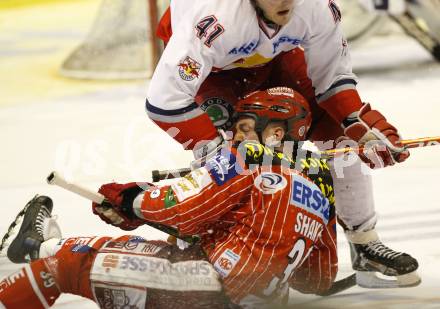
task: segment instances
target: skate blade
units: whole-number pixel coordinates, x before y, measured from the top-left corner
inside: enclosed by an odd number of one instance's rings
[[[17,236],[22,225],[26,209],[29,207],[29,202],[17,215],[14,221],[9,226],[7,231],[2,238],[2,240],[0,244],[0,257],[6,257],[7,255],[7,251],[11,243],[16,237]],[[34,197],[34,198],[38,196],[38,195]]]
[[[416,271],[404,275],[394,276],[383,276],[387,278],[380,278],[376,272],[362,271],[356,271],[356,282],[358,286],[366,288],[378,289],[387,288],[396,288],[413,287],[417,286],[421,283],[421,279]]]

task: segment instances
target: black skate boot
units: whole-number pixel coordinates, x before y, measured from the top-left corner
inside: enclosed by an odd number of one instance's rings
[[[47,218],[51,218],[51,214],[53,206],[53,202],[49,197],[36,195],[32,200],[28,202],[22,211],[20,211],[13,223],[10,226],[7,233],[3,238],[0,247],[0,252],[4,253],[7,249],[7,256],[12,263],[26,263],[39,258],[39,251],[41,243],[44,241],[44,223]],[[18,226],[19,227],[18,234],[17,232]]]
[[[421,280],[417,274],[418,264],[417,260],[405,253],[395,251],[384,245],[379,239],[377,233],[373,230],[365,232],[348,231],[346,234],[350,244],[352,264],[353,269],[357,271],[357,281],[358,285],[371,288],[400,287],[407,287],[419,285]],[[376,271],[386,276],[396,277],[393,279],[383,279],[375,275]]]

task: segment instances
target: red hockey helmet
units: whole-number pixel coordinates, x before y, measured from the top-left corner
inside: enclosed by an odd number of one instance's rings
[[[261,91],[257,91],[250,94],[238,101],[235,107],[235,118],[246,116],[254,118],[256,122],[255,131],[260,134],[270,122],[277,121],[284,122],[287,130],[285,140],[296,140],[294,141],[304,140],[307,132],[310,128],[312,119],[309,105],[305,98],[300,94],[292,89],[285,87],[277,87]]]

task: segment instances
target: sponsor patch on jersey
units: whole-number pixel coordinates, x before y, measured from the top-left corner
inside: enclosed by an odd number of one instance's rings
[[[176,205],[177,203],[177,199],[173,190],[170,186],[166,193],[164,199],[164,207],[166,208],[170,208]]]
[[[158,243],[154,243],[143,241],[134,241],[131,240],[127,241],[109,241],[102,247],[100,251],[105,252],[127,252],[145,255],[153,255],[159,252],[167,244]]]
[[[136,241],[127,241],[125,244],[125,248],[130,251],[135,250],[138,246],[140,243]]]
[[[78,245],[74,245],[71,249],[71,252],[80,253],[86,253],[90,251],[91,247],[87,245],[77,244]]]
[[[227,248],[222,254],[216,261],[214,264],[214,267],[220,275],[223,278],[227,277],[241,258],[241,256],[235,253],[231,250]]]
[[[153,199],[157,198],[159,197],[161,192],[160,189],[157,189],[153,190],[150,194],[150,198]]]
[[[257,39],[256,41],[252,41],[248,43],[246,43],[239,47],[235,47],[228,52],[228,54],[233,55],[250,55],[258,46],[259,41]]]
[[[174,192],[177,197],[177,200],[181,202],[182,201],[201,192],[207,186],[213,182],[206,168],[201,168],[196,170],[195,170],[185,176],[181,178],[176,182],[171,185],[171,188]]]
[[[317,185],[301,176],[296,174],[292,174],[292,190],[290,200],[290,204],[300,208],[322,219],[325,224],[327,224],[329,220],[330,212],[330,204],[329,200],[325,197]]]
[[[273,194],[280,190],[284,189],[287,185],[287,181],[284,176],[281,175],[276,173],[264,172],[257,176],[254,182],[254,186],[264,194]]]
[[[273,43],[273,54],[276,54],[281,46],[286,44],[296,46],[300,45],[302,42],[302,40],[300,38],[290,37],[286,35],[280,37],[274,42]]]
[[[102,308],[146,308],[147,293],[146,289],[142,289],[129,287],[119,288],[115,287],[110,284],[92,282],[92,289],[94,293],[95,298]]]
[[[232,118],[234,111],[232,105],[221,98],[214,97],[208,99],[203,102],[200,108],[207,113],[216,128],[219,128],[225,130],[229,129],[232,125]]]
[[[183,80],[187,81],[191,81],[199,77],[200,70],[202,65],[195,60],[188,56],[183,60],[183,61],[178,64],[178,69],[179,75]]]
[[[141,243],[148,241],[146,239],[140,236],[133,236],[131,237],[130,237],[128,241],[130,242],[134,242]]]
[[[239,174],[243,171],[240,165],[236,163],[236,158],[234,154],[223,148],[222,151],[218,153],[213,157],[209,159],[206,163],[206,167],[211,175],[219,187],[225,183]]]
[[[100,253],[96,255],[90,274],[91,281],[109,282],[116,284],[121,284],[128,285],[132,287],[141,287],[179,291],[221,291],[221,285],[218,279],[218,274],[210,263],[204,260],[192,260],[173,263],[166,259],[156,257],[123,253]]]

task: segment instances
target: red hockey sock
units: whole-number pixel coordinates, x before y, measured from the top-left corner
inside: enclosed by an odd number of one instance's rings
[[[60,293],[54,279],[49,271],[48,271],[43,259],[40,259],[28,265],[0,281],[0,308],[3,308],[2,305],[6,308],[11,309],[34,308],[33,309],[47,308],[54,304]]]

